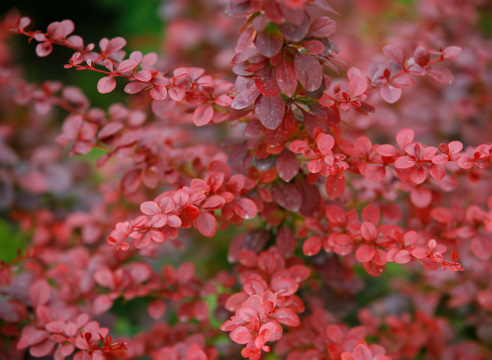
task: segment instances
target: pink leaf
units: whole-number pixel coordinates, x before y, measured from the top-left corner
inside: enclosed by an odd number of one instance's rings
[[[116,85],[116,81],[113,77],[109,76],[108,76],[101,78],[98,82],[97,87],[98,91],[103,94],[112,92],[115,89]]]
[[[231,340],[235,342],[240,344],[244,344],[248,343],[252,338],[253,340],[253,335],[246,327],[242,326],[239,326],[233,330],[229,335]]]
[[[107,54],[111,54],[120,50],[126,45],[126,41],[124,38],[120,37],[116,37],[116,38],[111,39],[107,44],[105,48],[105,53]]]
[[[399,131],[396,136],[396,140],[401,150],[402,149],[408,144],[411,143],[414,137],[414,132],[412,129],[408,128],[404,128]]]
[[[434,79],[439,82],[447,84],[452,84],[454,81],[454,76],[449,69],[443,66],[437,65],[427,68],[426,69],[428,74]]]
[[[456,46],[452,46],[445,48],[443,52],[443,56],[445,59],[452,60],[456,60],[461,52],[462,49],[460,47]]]
[[[164,302],[165,301],[158,299],[155,300],[151,301],[148,307],[148,312],[151,317],[155,320],[161,318],[164,314],[166,310],[166,306]]]
[[[122,73],[130,71],[137,67],[138,64],[137,61],[131,59],[128,59],[124,60],[118,65],[117,72]]]
[[[370,349],[365,345],[357,345],[353,351],[354,360],[373,360],[373,355]]]
[[[383,99],[384,100],[389,103],[392,104],[399,100],[403,91],[399,88],[395,87],[391,85],[384,85],[380,90],[380,94]]]
[[[404,60],[404,56],[402,50],[399,48],[395,46],[391,45],[387,45],[383,47],[383,51],[386,56],[390,59],[399,64],[403,64]]]
[[[208,104],[203,104],[197,107],[197,108],[194,112],[193,119],[193,123],[197,126],[203,126],[208,124],[213,118],[214,112],[213,108],[210,104],[206,103]]]
[[[351,78],[349,84],[349,88],[351,96],[355,98],[363,94],[367,89],[367,82],[365,77],[363,76],[356,76]]]
[[[425,208],[431,204],[432,200],[432,193],[429,189],[418,187],[420,188],[413,189],[410,194],[410,198],[412,203],[413,204],[418,208]]]
[[[483,234],[475,235],[471,241],[471,248],[472,252],[475,256],[481,260],[486,261],[492,256],[492,239],[487,235]]]
[[[36,54],[40,57],[45,57],[49,55],[52,51],[52,46],[51,42],[47,41],[40,43],[36,46]]]
[[[98,296],[97,296],[93,303],[93,310],[96,315],[102,314],[103,313],[107,311],[111,308],[113,304],[113,300],[111,299],[109,295],[100,295]]]
[[[39,280],[32,284],[29,291],[30,300],[33,306],[36,307],[44,305],[49,301],[50,297],[50,293],[51,293],[49,285],[46,280]]]

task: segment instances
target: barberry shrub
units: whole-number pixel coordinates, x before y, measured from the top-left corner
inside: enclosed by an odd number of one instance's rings
[[[415,1],[238,0],[222,1],[164,1],[161,11],[168,25],[160,54],[126,50],[125,37],[103,38],[95,45],[74,34],[75,22],[59,19],[43,30],[34,30],[30,18],[13,10],[4,17],[0,30],[0,96],[2,122],[0,126],[0,206],[2,210],[3,247],[14,249],[22,238],[25,246],[0,264],[0,359],[52,358],[57,360],[164,359],[174,360],[253,359],[400,360],[411,359],[478,360],[492,358],[492,217],[491,146],[492,82],[489,3],[482,1],[419,0]],[[47,57],[60,46],[72,50],[64,70],[98,74],[97,89],[101,98],[114,91],[127,94],[126,103],[108,103],[104,109],[94,107],[78,87],[48,79],[40,85],[26,82],[8,39],[25,36],[38,57]]]

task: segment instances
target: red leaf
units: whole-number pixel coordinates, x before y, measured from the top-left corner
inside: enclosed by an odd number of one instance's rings
[[[303,249],[303,253],[307,256],[312,256],[317,254],[321,249],[323,241],[323,239],[321,235],[316,235],[310,237],[304,241],[302,249]]]
[[[216,218],[212,215],[206,212],[201,212],[199,217],[197,218],[196,223],[196,227],[201,234],[207,237],[214,237],[217,230],[217,222]]]
[[[222,207],[225,203],[225,201],[222,197],[217,195],[212,195],[214,196],[209,197],[201,206],[202,209],[211,210],[216,210],[222,208]]]
[[[113,77],[109,76],[108,76],[101,78],[98,82],[97,87],[98,91],[103,94],[112,92],[115,89],[116,85],[116,81]]]
[[[446,224],[451,223],[453,220],[453,213],[449,209],[442,207],[438,207],[431,210],[431,217],[438,222],[440,222]]]
[[[449,69],[443,66],[437,65],[427,68],[426,69],[428,74],[434,79],[439,82],[447,84],[452,84],[454,81],[454,76]]]
[[[247,198],[240,198],[235,200],[233,204],[233,208],[237,215],[244,219],[251,219],[256,215],[257,209],[255,203],[251,200]]]
[[[276,311],[269,315],[269,317],[276,320],[280,323],[284,324],[288,326],[293,326],[291,327],[297,326],[300,324],[300,320],[298,316],[291,309],[287,308],[280,308],[276,310]]]
[[[296,54],[294,60],[294,65],[297,77],[300,83],[305,90],[310,91],[314,91],[318,89],[321,85],[323,81],[323,69],[319,62],[313,57],[309,55],[305,54]]]
[[[358,261],[362,263],[369,262],[373,258],[376,253],[376,249],[372,246],[366,245],[361,245],[356,251],[356,257]]]
[[[412,258],[410,251],[406,250],[399,250],[394,256],[394,262],[398,263],[399,264],[404,264],[410,262]]]
[[[329,175],[325,184],[326,191],[329,199],[333,200],[343,195],[346,185],[346,180],[344,176],[332,175]]]
[[[438,180],[443,180],[446,175],[446,171],[444,167],[442,165],[432,164],[429,169],[429,172],[432,177]]]
[[[370,222],[364,222],[361,227],[361,234],[364,239],[368,241],[375,241],[377,237],[377,230],[374,224]]]
[[[256,99],[255,104],[255,112],[257,116],[260,121],[267,129],[274,130],[281,124],[285,114],[285,104],[281,95],[279,93],[273,97],[269,97],[261,95]]]
[[[414,58],[416,63],[422,67],[426,66],[428,63],[430,59],[430,55],[427,49],[426,49],[421,46],[420,46],[415,49],[414,54]]]
[[[412,181],[416,184],[420,184],[424,182],[427,176],[427,172],[423,166],[416,166],[411,169],[409,176]]]
[[[395,167],[399,169],[407,169],[413,167],[416,163],[416,161],[412,158],[408,156],[400,156],[395,162]]]
[[[277,158],[276,163],[277,172],[280,178],[286,182],[289,182],[295,177],[299,170],[299,164],[297,158],[290,150],[284,149]]]
[[[377,182],[381,181],[385,178],[386,174],[386,170],[384,166],[382,166],[374,164],[368,164],[366,168],[366,174],[365,174],[367,182]]]

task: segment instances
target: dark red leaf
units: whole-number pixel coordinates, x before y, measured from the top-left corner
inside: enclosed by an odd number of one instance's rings
[[[294,233],[291,229],[284,225],[280,229],[277,235],[276,239],[276,243],[281,252],[283,256],[288,257],[292,256],[297,246],[297,242]]]
[[[260,121],[267,129],[274,130],[281,124],[285,114],[285,104],[281,95],[279,94],[272,97],[268,97],[261,94],[255,102],[255,112],[257,116]]]
[[[277,83],[276,72],[275,68],[266,65],[263,69],[255,73],[253,77],[256,86],[261,93],[266,96],[271,97],[277,95],[281,90]]]
[[[276,163],[277,173],[282,180],[289,182],[295,177],[299,170],[299,164],[296,156],[290,151],[288,149],[284,149],[277,158]]]
[[[434,79],[439,82],[447,84],[452,84],[454,81],[454,76],[451,71],[447,68],[443,66],[437,65],[435,65],[430,67],[426,68],[427,73]]]
[[[256,87],[252,87],[252,88],[247,89],[242,92],[237,96],[234,99],[231,104],[231,108],[238,110],[243,109],[252,104],[259,95],[260,97],[260,92]]]
[[[313,22],[309,28],[309,35],[313,37],[324,38],[330,37],[336,30],[336,22],[328,17],[320,17]]]
[[[293,60],[289,51],[285,51],[282,59],[277,68],[276,77],[278,85],[283,92],[289,97],[293,96],[296,90],[297,86],[297,78],[296,71],[294,67]]]
[[[296,54],[294,61],[295,70],[299,81],[303,88],[308,91],[314,91],[318,89],[321,85],[323,80],[323,69],[320,63],[315,58],[310,55],[304,54]]]
[[[259,53],[269,58],[274,56],[281,50],[283,43],[283,39],[282,35],[278,34],[279,33],[268,34],[264,32],[259,32],[256,37],[254,42],[257,49]]]

